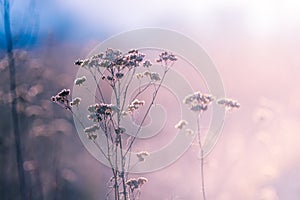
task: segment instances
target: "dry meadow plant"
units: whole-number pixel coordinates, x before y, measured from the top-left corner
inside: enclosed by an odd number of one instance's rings
[[[73,113],[74,117],[79,121],[86,135],[94,144],[108,162],[112,171],[112,177],[109,182],[106,199],[124,200],[135,199],[140,199],[141,187],[148,181],[145,177],[133,178],[129,178],[129,172],[130,155],[133,145],[136,140],[149,113],[155,102],[158,93],[168,71],[177,59],[173,54],[165,51],[161,53],[155,62],[161,65],[162,73],[151,71],[152,64],[150,60],[146,60],[144,54],[137,50],[131,50],[125,53],[115,49],[107,49],[106,51],[93,56],[91,58],[75,61],[75,65],[85,69],[92,76],[97,88],[98,95],[91,96],[98,101],[87,108],[89,113],[87,117],[94,124],[87,127],[81,122],[79,116],[76,116],[73,110],[80,105],[81,99],[89,97],[77,97],[73,99],[70,98],[71,92],[69,89],[64,89],[52,97],[52,101],[56,103],[65,109]],[[143,107],[145,110],[135,133],[131,133],[130,137],[126,137],[127,130],[121,126],[124,116],[132,115]],[[132,98],[128,93],[128,89],[135,79],[147,79],[147,84],[140,85],[136,93]],[[78,87],[84,87],[87,80],[86,75],[75,79],[74,84]],[[97,140],[101,131],[105,135],[107,147],[101,146]],[[140,163],[143,162],[149,154],[146,150],[136,154]],[[114,99],[107,100],[107,95],[105,91],[108,87],[112,91]],[[152,95],[149,96],[149,99],[141,100],[142,96],[146,91],[150,91]],[[137,68],[144,68],[144,73],[138,73]],[[99,83],[97,77],[102,77]],[[92,94],[88,87],[86,89]],[[125,103],[130,101],[129,105]]]
[[[211,94],[206,94],[202,93],[199,91],[192,93],[184,98],[183,103],[188,105],[189,109],[197,114],[196,118],[197,122],[197,128],[196,132],[197,134],[197,139],[198,145],[200,149],[200,164],[201,184],[201,188],[203,200],[206,200],[205,186],[204,167],[204,153],[203,144],[204,142],[202,134],[200,130],[200,120],[203,114],[208,108],[215,99]],[[222,99],[217,100],[217,104],[222,105],[224,106],[227,111],[234,109],[240,108],[240,104],[236,101],[231,99],[226,98],[222,98]],[[175,128],[182,129],[183,127],[184,126],[188,124],[188,122],[184,120],[180,120],[175,126]],[[187,133],[193,132],[193,131],[189,129],[185,129]]]

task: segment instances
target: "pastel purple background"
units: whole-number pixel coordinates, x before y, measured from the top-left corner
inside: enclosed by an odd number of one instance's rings
[[[239,110],[227,114],[222,135],[214,150],[205,160],[205,171],[207,199],[224,200],[279,200],[298,200],[300,196],[300,148],[299,144],[300,120],[299,66],[300,26],[300,3],[293,1],[253,1],[249,2],[231,1],[214,2],[206,1],[114,1],[89,1],[69,0],[61,1],[56,0],[47,2],[36,2],[40,20],[39,36],[34,48],[44,49],[45,52],[33,50],[36,57],[43,55],[45,60],[51,55],[51,67],[62,70],[69,75],[58,83],[57,87],[53,89],[53,94],[62,87],[71,87],[76,71],[71,64],[75,59],[86,56],[95,45],[114,34],[133,29],[147,27],[159,27],[175,30],[191,38],[204,47],[218,69],[223,81],[227,96],[238,100],[242,106]],[[61,129],[68,138],[62,139],[60,172],[67,180],[78,189],[88,193],[91,199],[103,199],[110,171],[87,153],[82,146],[72,124],[58,120],[54,123],[63,124]],[[199,148],[193,145],[185,155],[172,165],[159,171],[143,175],[150,180],[142,189],[142,199],[199,199],[201,195],[200,190],[200,163],[197,157]],[[53,179],[44,174],[43,189],[45,193],[53,187]],[[15,1],[14,13],[22,12],[22,3]],[[20,20],[15,13],[13,26],[18,27]],[[57,77],[61,74],[57,70],[52,76]],[[47,49],[51,49],[51,54],[47,55]]]

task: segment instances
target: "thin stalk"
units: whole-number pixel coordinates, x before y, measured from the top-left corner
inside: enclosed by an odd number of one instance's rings
[[[197,117],[197,130],[198,142],[200,150],[200,157],[201,155],[200,162],[200,166],[201,180],[202,192],[203,200],[206,200],[205,189],[204,171],[204,152],[202,143],[201,138],[200,125],[200,121],[201,113],[199,113],[199,115]]]
[[[105,100],[101,89],[98,83],[97,79],[95,75],[95,73],[94,73],[89,69],[90,72],[97,86],[97,88],[101,97],[103,103],[105,103]]]
[[[143,125],[151,109],[152,105],[153,105],[159,90],[163,82],[167,72],[168,72],[169,68],[166,68],[166,70],[164,72],[160,82],[159,82],[158,86],[155,90],[153,94],[153,96],[149,106],[147,109],[145,114],[138,128],[138,129],[133,137],[133,138],[130,143],[124,155],[126,158],[126,156],[132,147],[133,144],[137,136],[142,128]]]
[[[121,159],[121,173],[120,175],[122,180],[123,192],[124,200],[127,200],[127,190],[125,180],[125,175],[124,177],[125,171],[125,158],[123,154],[122,141],[122,137],[121,133],[116,133],[118,134],[117,137],[119,137],[117,141],[119,142],[120,155]],[[119,108],[121,107],[120,103],[121,91],[121,84],[119,79],[118,81],[117,90],[115,90],[114,89],[116,98],[117,106]],[[121,111],[120,109],[117,113],[117,126],[118,130],[120,127],[121,115]],[[128,87],[125,90],[124,99],[125,101],[127,92]],[[133,74],[130,80],[131,81],[133,77]],[[124,106],[124,102],[123,104],[122,108]],[[134,72],[133,73],[134,75]]]
[[[6,51],[8,58],[9,66],[9,70],[10,90],[12,98],[11,108],[12,118],[12,129],[14,133],[15,141],[16,153],[17,165],[19,181],[19,188],[22,200],[26,200],[27,199],[26,194],[26,189],[25,174],[23,168],[23,162],[24,162],[22,154],[22,149],[20,132],[19,121],[19,116],[17,110],[17,104],[18,102],[16,90],[16,75],[15,62],[13,54],[13,46],[11,29],[10,24],[10,5],[9,0],[4,0],[4,28],[7,47],[6,46]]]

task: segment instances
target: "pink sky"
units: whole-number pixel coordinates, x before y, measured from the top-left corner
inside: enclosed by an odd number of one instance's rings
[[[300,113],[299,70],[300,22],[300,3],[293,1],[253,1],[245,3],[237,1],[231,1],[214,3],[193,1],[154,1],[149,2],[135,1],[128,1],[124,2],[110,1],[99,3],[93,0],[87,5],[82,1],[68,1],[60,2],[63,9],[71,10],[75,13],[81,12],[76,16],[80,22],[91,22],[90,26],[95,25],[99,20],[110,28],[112,34],[136,28],[153,26],[172,29],[180,32],[192,38],[204,48],[215,63],[223,80],[227,96],[238,100],[241,104],[241,109],[227,115],[222,135],[213,152],[207,157],[205,165],[206,188],[208,199],[221,200],[280,200],[298,200],[300,196],[300,144]],[[145,174],[150,180],[143,188],[143,199],[200,199],[200,184],[199,161],[197,157],[197,147],[192,146],[188,152],[173,165],[155,173]],[[96,163],[90,168],[100,168]],[[128,11],[134,5],[139,8]],[[91,40],[91,44],[96,44],[100,42]],[[87,179],[93,176],[87,173]]]

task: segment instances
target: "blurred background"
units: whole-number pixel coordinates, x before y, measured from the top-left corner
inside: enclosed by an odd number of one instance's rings
[[[71,88],[77,69],[73,67],[74,60],[85,57],[97,44],[115,34],[134,29],[148,27],[159,27],[177,31],[191,38],[204,48],[216,65],[222,78],[227,96],[238,100],[241,105],[240,111],[227,114],[221,137],[213,151],[205,160],[205,171],[207,199],[222,200],[279,200],[298,200],[300,195],[300,146],[300,102],[299,81],[300,11],[300,3],[294,0],[276,1],[251,1],[247,2],[231,0],[225,1],[179,1],[163,0],[142,1],[130,0],[126,1],[68,0],[37,1],[33,0],[0,0],[0,160],[0,199],[21,199],[22,193],[30,199],[105,199],[107,182],[110,177],[110,170],[96,160],[84,149],[74,127],[72,115],[51,102],[50,98],[63,88]],[[142,199],[183,200],[201,199],[200,165],[197,146],[193,146],[174,164],[159,171],[142,175],[150,180],[142,189]],[[10,70],[12,64],[16,72]]]

